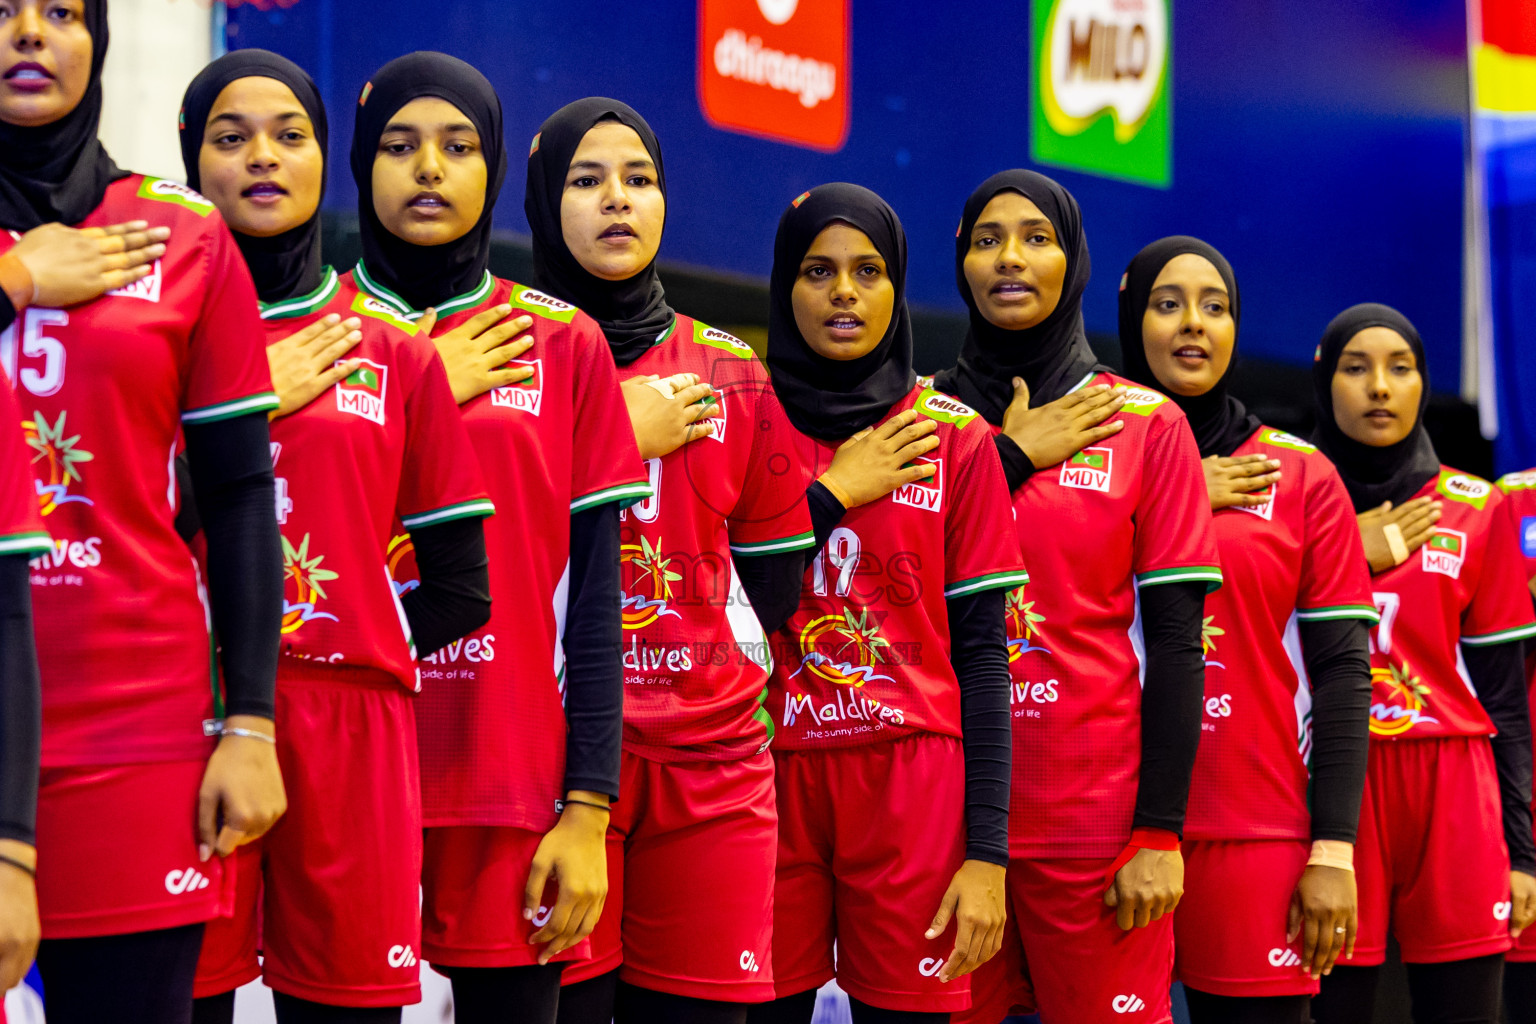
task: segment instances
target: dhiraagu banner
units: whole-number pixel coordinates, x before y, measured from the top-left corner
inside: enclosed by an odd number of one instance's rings
[[[1171,184],[1171,109],[1169,76],[1171,65],[1171,0],[1031,0],[1032,62],[1035,78],[1032,89],[1031,156],[1038,163],[1165,188]]]

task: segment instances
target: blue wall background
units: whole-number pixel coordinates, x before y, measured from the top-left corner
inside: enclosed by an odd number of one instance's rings
[[[1323,327],[1336,312],[1356,301],[1384,301],[1402,309],[1422,330],[1437,391],[1458,391],[1461,358],[1462,182],[1468,98],[1465,6],[1458,0],[1173,0],[1173,184],[1163,191],[1040,167],[1063,181],[1081,200],[1096,271],[1085,303],[1089,330],[1113,332],[1119,273],[1138,247],[1166,233],[1195,233],[1220,247],[1234,263],[1243,289],[1243,350],[1291,362],[1308,362]],[[963,198],[987,175],[1006,166],[1028,166],[1029,14],[1025,0],[968,0],[964,5],[853,0],[851,130],[844,150],[827,155],[719,131],[706,124],[695,97],[696,0],[576,5],[549,0],[301,0],[284,11],[238,7],[228,13],[227,45],[270,47],[314,73],[332,112],[334,148],[329,208],[352,209],[356,191],[344,169],[352,104],[371,70],[413,48],[443,49],[478,65],[497,86],[507,113],[511,172],[496,214],[497,226],[524,233],[522,155],[543,118],[563,103],[593,93],[624,98],[647,116],[663,141],[671,198],[663,258],[765,277],[776,219],[789,200],[813,184],[840,179],[863,183],[883,194],[902,216],[912,245],[909,293],[915,303],[960,310],[952,269],[953,236]]]

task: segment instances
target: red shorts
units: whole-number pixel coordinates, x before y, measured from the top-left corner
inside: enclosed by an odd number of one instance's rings
[[[288,799],[287,815],[242,860],[238,916],[214,923],[206,932],[194,993],[199,997],[220,993],[256,976],[255,955],[259,941],[263,956],[261,972],[270,988],[309,1001],[362,1008],[396,1006],[419,1002],[420,888],[422,851],[421,806],[412,697],[392,677],[363,672],[329,673],[320,668],[308,679],[280,677],[277,690],[278,752]]]
[[[1181,846],[1185,864],[1184,894],[1175,914],[1176,970],[1180,980],[1201,992],[1230,997],[1261,997],[1317,994],[1319,982],[1303,973],[1301,935],[1292,943],[1286,937],[1292,896],[1310,855],[1310,840],[1185,840]]]
[[[196,829],[197,798],[206,765],[204,761],[46,768],[41,771],[36,827],[38,862],[36,885],[44,940],[122,934],[171,928],[208,921],[231,912],[233,897],[232,875],[218,858],[200,862]]]
[[[767,751],[735,762],[655,762],[624,751],[621,776],[621,800],[613,806],[608,845],[609,895],[591,942],[592,958],[564,970],[563,984],[578,983],[622,966],[620,979],[639,987],[688,997],[740,1003],[765,1002],[775,998],[770,958],[777,827],[773,762]]]
[[[1354,855],[1359,893],[1359,927],[1354,957],[1339,964],[1370,966],[1384,963],[1389,930],[1397,938],[1404,963],[1437,963],[1497,954],[1511,949],[1508,920],[1510,912],[1509,861],[1503,837],[1500,795],[1489,742],[1485,737],[1451,737],[1425,740],[1372,741],[1357,844]]]
[[[1009,916],[999,953],[972,974],[972,1009],[951,1015],[955,1024],[994,1024],[1011,1012],[1039,1012],[1044,1021],[1077,1024],[1166,1024],[1172,1020],[1169,995],[1174,957],[1174,935],[1171,915],[1166,915],[1145,927],[1123,932],[1116,923],[1114,910],[1104,905],[1105,876],[1114,858],[1032,860],[1015,858],[1008,865]]]
[[[529,945],[529,938],[546,924],[559,892],[554,879],[549,880],[539,911],[530,922],[523,917],[524,891],[532,861],[544,834],[515,827],[435,827],[425,831],[423,883],[423,924],[422,957],[431,964],[455,967],[515,967],[536,964],[544,946]],[[590,954],[589,941],[585,940],[554,958],[555,963],[586,959]]]
[[[937,974],[954,947],[955,924],[934,941],[923,936],[965,854],[964,765],[960,742],[948,736],[919,735],[888,742],[843,749],[776,753],[779,839],[774,900],[773,958],[775,987],[779,998],[816,988],[834,977],[846,993],[874,1007],[903,1011],[945,1013],[970,1006],[969,976],[941,984]]]

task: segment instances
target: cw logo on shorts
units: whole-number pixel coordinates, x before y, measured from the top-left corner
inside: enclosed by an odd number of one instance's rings
[[[1495,920],[1500,921],[1506,921],[1510,919],[1512,912],[1512,901],[1501,901],[1494,904],[1492,910]]]
[[[1116,1013],[1122,1014],[1138,1012],[1146,1008],[1145,1002],[1139,997],[1134,994],[1122,994],[1115,997],[1112,1001],[1112,1010]]]
[[[174,895],[179,895],[200,890],[208,887],[210,883],[208,878],[195,868],[183,869],[169,871],[165,878],[165,886],[168,892]]]
[[[739,959],[739,964],[742,970],[751,973],[759,973],[760,967],[754,953],[750,950],[743,950]]]
[[[1301,964],[1301,959],[1294,951],[1288,948],[1274,948],[1268,952],[1268,960],[1271,965],[1278,968],[1294,967]]]
[[[387,955],[387,962],[391,968],[406,968],[416,966],[417,958],[411,946],[397,944],[390,948]]]
[[[922,958],[918,966],[919,973],[925,977],[933,977],[937,975],[941,969],[944,963],[943,958]]]
[[[532,925],[536,928],[541,928],[548,923],[552,915],[553,907],[540,905],[531,919]]]

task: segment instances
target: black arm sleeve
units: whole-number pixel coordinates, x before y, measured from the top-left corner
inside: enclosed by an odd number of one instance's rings
[[[202,528],[192,485],[187,456],[184,451],[174,459],[174,468],[179,499],[177,514],[174,521],[174,528],[183,541],[190,545]]]
[[[1024,484],[1035,473],[1035,467],[1030,459],[1017,444],[1005,434],[1000,433],[994,436],[994,443],[1003,467],[1006,481],[1010,494]]]
[[[839,523],[847,510],[826,486],[817,481],[811,484],[806,493],[807,503],[812,523],[816,546],[807,551],[807,565],[826,544],[832,531]]]
[[[0,331],[4,331],[18,318],[18,314],[9,296],[4,290],[0,288]]]
[[[965,796],[967,831],[966,858],[1006,866],[1008,859],[1008,821],[1011,778],[1011,725],[1009,699],[1010,677],[1006,644],[1005,613],[1006,591],[999,589],[951,598],[946,601],[952,644],[951,660],[959,683],[965,775]]]
[[[1500,790],[1504,832],[1512,869],[1536,874],[1536,848],[1532,836],[1532,741],[1528,698],[1525,685],[1523,646],[1518,640],[1489,646],[1462,645],[1461,653],[1477,696],[1497,731],[1491,742]]]
[[[423,658],[489,622],[491,603],[483,520],[479,517],[468,517],[417,528],[410,533],[415,552],[420,585],[402,596],[401,601],[419,657]]]
[[[218,640],[227,714],[272,717],[282,611],[282,553],[273,502],[274,486],[267,416],[262,412],[184,427],[190,481],[206,539],[207,586],[215,634]]]
[[[569,584],[563,646],[566,662],[565,714],[568,727],[564,789],[605,793],[615,800],[619,795],[623,693],[619,507],[611,502],[571,515]]]
[[[798,605],[807,561],[805,550],[797,550],[774,554],[732,558],[743,588],[765,633],[770,637],[787,621]]]
[[[1312,699],[1311,808],[1313,839],[1355,842],[1368,760],[1370,683],[1369,624],[1361,619],[1300,621],[1299,630],[1304,664],[1310,681]]]
[[[41,693],[31,614],[29,566],[27,556],[20,554],[0,557],[0,839],[18,840],[30,844],[35,843],[35,819],[39,772],[41,721]]]
[[[1141,587],[1139,594],[1145,651],[1145,669],[1141,708],[1141,761],[1139,785],[1133,821],[1134,828],[1154,828],[1182,834],[1191,776],[1200,735],[1204,692],[1204,667],[1201,640],[1205,584],[1190,582]]]

